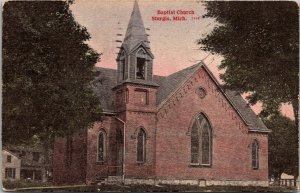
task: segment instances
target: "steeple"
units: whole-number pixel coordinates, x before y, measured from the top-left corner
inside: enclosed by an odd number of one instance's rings
[[[143,43],[147,49],[149,48],[149,44],[147,36],[142,18],[138,4],[137,0],[136,2],[135,0],[133,10],[131,14],[130,21],[129,21],[126,33],[123,44],[122,45],[128,54],[129,53],[138,45],[138,44]]]
[[[152,81],[153,69],[153,61],[154,57],[150,49],[147,35],[145,29],[140,10],[137,1],[135,1],[134,5],[123,42],[118,53],[117,59],[118,65],[118,83],[121,84],[125,82],[129,83],[141,84],[151,86],[159,86]]]

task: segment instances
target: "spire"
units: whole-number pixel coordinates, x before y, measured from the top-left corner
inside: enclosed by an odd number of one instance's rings
[[[133,9],[127,29],[123,44],[122,44],[125,50],[129,53],[134,50],[132,50],[132,49],[142,42],[143,42],[146,47],[149,47],[147,35],[145,29],[141,15],[137,1],[135,0]]]

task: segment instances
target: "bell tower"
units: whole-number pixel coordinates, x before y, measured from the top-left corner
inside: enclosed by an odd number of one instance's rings
[[[156,98],[155,94],[158,86],[153,80],[153,62],[154,56],[151,51],[148,38],[145,29],[137,1],[135,1],[134,5],[123,42],[118,53],[117,60],[117,86],[113,89],[116,90],[116,102],[117,110],[124,110],[125,107],[129,108],[139,108],[137,109],[145,108],[150,109],[148,108],[152,106],[154,108],[156,104]],[[135,104],[135,107],[132,105],[125,105],[130,103]],[[133,89],[134,92],[128,92]],[[130,85],[131,88],[127,87]],[[119,93],[123,93],[122,95]]]
[[[118,69],[118,83],[131,81],[134,82],[136,81],[146,83],[147,81],[148,85],[152,80],[153,70],[153,61],[154,57],[152,53],[150,48],[148,39],[143,22],[137,1],[135,1],[134,6],[127,29],[124,40],[122,44],[117,57]]]
[[[125,143],[124,144],[125,151],[123,161],[123,176],[139,177],[155,175],[155,141],[156,119],[156,95],[158,86],[153,80],[153,61],[154,57],[150,48],[148,39],[143,22],[137,1],[135,1],[125,36],[116,60],[118,65],[117,72],[117,84],[113,89],[115,92],[115,110],[119,119],[123,120],[123,125],[118,122],[117,127],[123,130]]]

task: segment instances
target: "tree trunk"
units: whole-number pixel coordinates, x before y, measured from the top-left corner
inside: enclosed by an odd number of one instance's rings
[[[47,136],[47,137],[42,138],[43,151],[44,157],[44,161],[45,177],[45,181],[48,181],[48,177],[49,173],[47,174],[47,171],[50,172],[51,168],[50,167],[51,165],[50,160],[51,162],[50,157],[51,155],[50,154],[53,142],[51,137]]]
[[[49,164],[49,141],[47,140],[43,140],[42,143],[43,143],[43,147],[44,161],[44,168],[45,172],[44,170],[45,175],[43,181],[48,181],[47,170],[47,168]]]
[[[298,101],[298,97],[296,98],[293,100],[292,99],[292,104],[295,120],[295,122],[298,129],[299,123],[299,119],[298,114],[299,116],[298,111],[298,103],[299,105]]]

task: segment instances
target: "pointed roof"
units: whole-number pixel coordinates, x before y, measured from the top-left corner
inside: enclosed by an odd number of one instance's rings
[[[137,1],[135,1],[134,4],[133,10],[129,21],[126,33],[122,46],[128,54],[133,51],[139,44],[143,44],[145,47],[150,49],[147,36],[143,22],[139,7]]]

